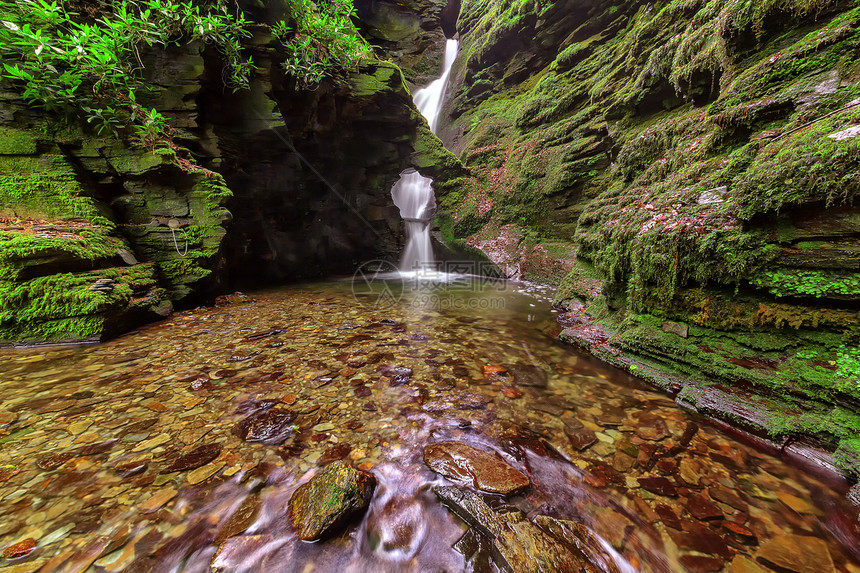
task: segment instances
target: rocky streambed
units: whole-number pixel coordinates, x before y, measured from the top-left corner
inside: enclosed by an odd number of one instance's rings
[[[845,499],[849,484],[834,475],[808,473],[763,443],[733,435],[681,410],[670,398],[554,340],[560,329],[550,308],[550,292],[526,283],[456,281],[417,291],[392,283],[382,291],[358,292],[345,281],[221,298],[217,306],[186,311],[102,345],[0,351],[0,546],[7,571],[534,571],[860,571],[858,508]]]

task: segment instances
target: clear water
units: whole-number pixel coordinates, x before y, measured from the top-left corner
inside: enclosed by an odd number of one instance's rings
[[[583,523],[617,552],[619,563],[640,571],[730,570],[732,560],[755,557],[764,545],[791,533],[820,541],[837,571],[859,571],[857,509],[844,502],[845,483],[829,476],[816,476],[682,411],[668,397],[554,340],[559,328],[549,303],[552,292],[542,287],[464,277],[423,286],[384,277],[390,297],[347,281],[312,284],[256,293],[231,305],[186,311],[101,345],[0,351],[0,549],[32,537],[37,549],[19,560],[0,562],[42,571],[209,571],[210,563],[224,571],[463,571],[475,568],[452,548],[466,527],[433,496],[431,486],[449,482],[423,465],[423,446],[451,438],[493,451],[530,476],[532,487],[509,500],[487,495],[490,504],[515,506],[530,515],[546,514]],[[379,483],[369,509],[333,538],[315,544],[298,541],[287,517],[287,502],[294,489],[322,465],[341,458],[374,473]],[[280,446],[247,443],[234,433],[234,427],[265,399],[295,411],[297,430]],[[484,372],[486,366],[513,363],[537,364],[549,374],[547,388],[524,387]],[[220,445],[220,453],[200,468],[162,473],[181,455],[205,445]],[[684,450],[648,468],[648,451],[675,443],[692,421],[700,430]],[[710,499],[723,517],[700,520],[691,515],[690,501],[697,496]],[[646,491],[638,480],[665,476],[678,490],[672,497]],[[594,431],[597,441],[580,452],[565,431],[575,425]],[[394,386],[384,373],[392,365],[413,369],[408,383]]]

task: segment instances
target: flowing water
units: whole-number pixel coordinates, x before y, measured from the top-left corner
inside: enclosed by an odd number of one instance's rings
[[[527,284],[462,277],[431,289],[395,283],[384,301],[345,282],[311,284],[229,298],[219,306],[186,311],[101,345],[0,351],[0,549],[32,537],[36,550],[17,560],[0,562],[16,571],[222,571],[369,572],[494,570],[486,555],[468,561],[452,548],[466,526],[436,499],[431,487],[449,482],[423,465],[425,444],[455,439],[495,453],[530,477],[531,487],[515,497],[484,496],[493,508],[579,521],[602,540],[619,571],[755,571],[748,560],[785,558],[809,571],[859,571],[857,508],[844,501],[846,483],[832,477],[807,474],[771,451],[757,448],[681,410],[667,396],[554,340],[559,329],[547,289]],[[289,522],[287,503],[293,491],[320,467],[340,458],[374,474],[379,482],[369,509],[331,539],[315,543],[299,542]],[[233,431],[242,419],[275,403],[296,413],[295,428],[281,446],[245,442]],[[524,385],[500,372],[502,365],[535,365],[546,373],[546,385]],[[198,461],[178,470],[169,467],[181,457]]]
[[[406,224],[407,244],[401,260],[400,269],[405,272],[416,272],[424,270],[432,270],[434,260],[429,227],[436,206],[431,179],[423,176],[413,168],[401,174],[401,178],[392,189],[393,200]],[[427,120],[431,130],[435,133],[448,79],[458,51],[458,41],[448,39],[445,50],[442,73],[440,77],[425,88],[417,91],[413,98],[417,108]]]

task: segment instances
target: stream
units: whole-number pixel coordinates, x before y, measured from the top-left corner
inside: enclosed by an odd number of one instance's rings
[[[300,285],[221,298],[217,305],[189,310],[100,345],[0,350],[0,549],[32,538],[35,549],[24,557],[0,561],[10,571],[416,571],[495,571],[498,566],[487,551],[465,556],[453,548],[467,528],[438,498],[432,488],[452,483],[423,464],[424,446],[451,439],[493,453],[528,476],[532,486],[514,496],[483,495],[494,511],[548,516],[580,523],[605,544],[615,571],[860,571],[858,509],[845,501],[846,483],[830,475],[813,475],[680,409],[669,397],[555,340],[559,330],[548,287],[459,276],[427,288],[386,280],[386,297],[345,280]],[[287,503],[295,489],[323,466],[340,459],[373,474],[378,483],[369,507],[329,539],[314,543],[300,542],[289,521]],[[295,413],[294,425],[282,444],[248,443],[236,430],[243,419],[274,404]],[[526,367],[545,376],[510,376]]]

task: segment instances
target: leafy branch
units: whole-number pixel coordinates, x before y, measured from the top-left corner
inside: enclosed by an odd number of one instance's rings
[[[74,117],[81,117],[99,133],[115,133],[123,127],[133,127],[142,144],[152,147],[166,136],[167,122],[157,110],[146,110],[136,101],[135,91],[145,86],[138,75],[143,66],[139,51],[140,46],[165,46],[197,41],[214,46],[224,57],[227,70],[226,83],[235,89],[247,87],[254,66],[252,60],[242,55],[241,39],[249,36],[243,14],[232,15],[219,3],[203,5],[189,1],[147,0],[110,2],[94,14],[81,14],[67,10],[64,2],[41,0],[0,0],[0,58],[3,64],[0,77],[11,80],[20,87],[23,99],[30,105]]]
[[[274,36],[282,43],[285,58],[282,66],[287,73],[296,78],[305,89],[313,88],[326,78],[336,77],[340,73],[356,69],[361,61],[372,54],[370,47],[360,35],[352,20],[356,13],[351,0],[322,0],[317,3],[311,0],[291,0],[290,5],[293,26],[282,20],[273,27]]]

